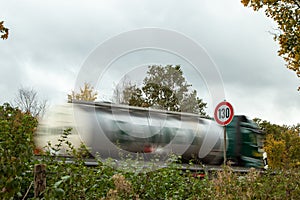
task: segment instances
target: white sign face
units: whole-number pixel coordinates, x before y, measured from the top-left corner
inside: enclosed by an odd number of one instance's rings
[[[214,118],[217,123],[223,126],[225,126],[229,124],[232,120],[234,115],[233,107],[232,106],[229,102],[224,101],[220,103],[216,106],[214,113]]]

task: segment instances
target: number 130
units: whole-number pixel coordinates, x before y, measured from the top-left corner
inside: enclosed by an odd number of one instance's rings
[[[230,110],[227,106],[226,108],[222,108],[218,109],[219,119],[225,119],[229,118],[230,114]]]

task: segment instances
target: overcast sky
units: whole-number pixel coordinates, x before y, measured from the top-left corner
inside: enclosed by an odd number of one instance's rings
[[[296,91],[300,83],[294,72],[286,68],[283,59],[277,56],[278,46],[269,32],[275,32],[276,24],[261,12],[255,12],[248,8],[244,8],[239,0],[209,0],[181,1],[167,0],[163,1],[147,0],[108,1],[96,0],[85,1],[81,0],[63,1],[53,0],[49,1],[31,0],[18,1],[14,0],[7,1],[0,0],[0,19],[5,21],[4,25],[10,29],[9,39],[5,41],[0,41],[0,103],[11,102],[21,86],[34,88],[42,99],[48,99],[51,105],[66,102],[67,94],[73,89],[80,70],[85,61],[94,50],[104,42],[119,34],[133,30],[151,27],[175,31],[190,38],[203,47],[221,74],[225,91],[226,99],[232,103],[236,114],[243,114],[251,118],[258,117],[279,124],[285,124],[290,125],[300,123],[300,93]],[[138,52],[123,59],[121,64],[116,61],[111,70],[107,72],[107,76],[101,78],[95,87],[99,90],[99,100],[110,100],[114,85],[126,74],[136,74],[135,70],[141,73],[139,68],[130,68],[132,60],[139,59],[145,61],[140,68],[145,67],[147,63],[167,64],[181,64],[187,79],[198,91],[199,97],[209,102],[209,93],[205,92],[205,81],[195,78],[188,63],[181,59],[158,51],[145,50],[144,52]],[[208,113],[211,114],[213,108],[208,108]]]

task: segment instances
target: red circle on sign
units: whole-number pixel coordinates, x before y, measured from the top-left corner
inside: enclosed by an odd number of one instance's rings
[[[214,118],[216,122],[220,125],[225,126],[229,124],[232,120],[234,115],[233,107],[229,102],[223,101],[224,102],[220,102],[216,107],[214,113]],[[221,107],[225,107],[224,112],[225,113],[221,113],[222,110],[224,109],[220,110]],[[222,121],[223,115],[225,120],[226,121]],[[227,110],[229,111],[228,116],[227,115]]]

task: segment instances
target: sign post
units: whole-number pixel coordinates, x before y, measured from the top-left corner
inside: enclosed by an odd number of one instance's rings
[[[222,126],[223,126],[224,132],[224,165],[225,165],[227,161],[226,154],[227,141],[226,136],[226,125],[227,125],[232,121],[234,114],[233,107],[230,103],[225,100],[224,101],[219,103],[216,107],[214,111],[214,118],[217,123]]]

